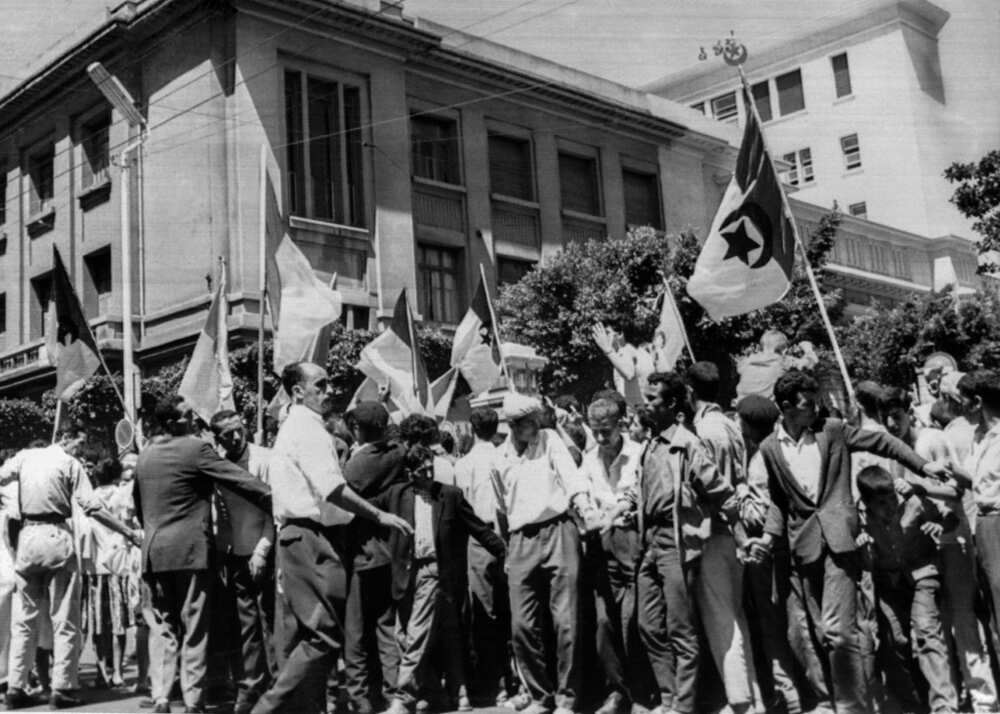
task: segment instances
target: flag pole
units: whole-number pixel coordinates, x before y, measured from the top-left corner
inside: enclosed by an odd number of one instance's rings
[[[496,342],[501,364],[501,374],[505,377],[509,390],[516,392],[516,388],[510,376],[505,358],[498,328],[499,326],[498,322],[490,295],[484,267],[481,261],[479,265],[481,278],[486,296],[491,318],[492,328],[494,335],[493,337]]]
[[[56,408],[52,433],[51,443],[55,444],[58,434],[61,417],[62,405],[63,403],[61,398],[57,398]]]
[[[794,237],[803,259],[803,264],[823,322],[833,349],[836,361],[842,376],[851,406],[856,404],[855,394],[848,370],[824,302],[803,241],[800,235],[797,223],[792,213],[784,190],[779,184],[779,190],[785,215],[791,225]],[[749,99],[749,103],[760,132],[764,152],[776,177],[777,174],[763,129],[763,124],[760,118],[751,89],[741,65],[737,63],[736,68],[740,79],[744,95]]]
[[[264,394],[264,353],[265,315],[267,314],[266,261],[267,180],[267,147],[263,143],[260,149],[259,166],[260,170],[259,191],[259,225],[258,264],[259,268],[258,291],[260,301],[258,310],[259,320],[257,340],[258,344],[257,365],[256,415],[255,442],[258,446],[263,444],[264,428],[264,410],[263,406]]]

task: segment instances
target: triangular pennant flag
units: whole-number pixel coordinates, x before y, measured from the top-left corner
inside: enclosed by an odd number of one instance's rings
[[[227,315],[228,311],[225,263],[220,266],[219,278],[205,325],[200,334],[177,392],[190,404],[195,412],[206,424],[215,413],[223,409],[234,409],[233,384],[229,364]]]
[[[53,247],[53,263],[51,300],[49,306],[46,345],[49,360],[56,368],[57,381],[55,391],[57,398],[65,402],[70,400],[102,364],[97,345],[57,248]]]
[[[747,112],[746,125],[734,175],[724,195],[687,286],[688,294],[701,304],[712,319],[717,320],[762,308],[781,299],[789,288],[794,260],[795,239],[792,225],[785,213],[781,186],[765,148],[755,112]],[[743,89],[745,105],[752,108],[752,100],[744,85]]]

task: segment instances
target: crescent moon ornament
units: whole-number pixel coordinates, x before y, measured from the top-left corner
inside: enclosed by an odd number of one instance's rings
[[[745,45],[733,42],[728,43],[723,53],[723,58],[727,65],[732,66],[738,66],[744,64],[748,57],[748,53]]]

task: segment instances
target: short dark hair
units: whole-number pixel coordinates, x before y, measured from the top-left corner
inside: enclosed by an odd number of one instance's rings
[[[568,411],[573,410],[578,413],[582,413],[582,406],[579,400],[575,396],[568,394],[564,394],[555,398],[553,402],[556,407]]]
[[[585,450],[587,439],[587,433],[581,425],[577,423],[569,423],[564,426],[564,429],[567,435],[576,447],[582,452]]]
[[[183,397],[177,394],[163,397],[157,404],[154,413],[154,419],[158,426],[165,432],[171,434],[176,434],[176,423],[181,415],[181,411],[177,408],[185,401]]]
[[[211,419],[209,425],[214,434],[218,434],[220,425],[225,422],[233,418],[239,418],[239,414],[235,411],[230,409],[223,409],[214,414]]]
[[[860,406],[864,409],[867,414],[874,414],[878,412],[885,390],[880,384],[871,380],[866,380],[859,383],[855,389],[855,396]]]
[[[383,403],[372,400],[359,402],[349,414],[351,426],[359,429],[366,439],[373,437],[382,438],[389,423],[389,413]]]
[[[891,410],[896,410],[901,409],[905,411],[911,407],[912,401],[910,397],[906,391],[898,387],[888,387],[884,389],[879,401],[879,405],[882,411],[887,412]]]
[[[687,379],[696,398],[702,401],[714,401],[718,399],[720,376],[718,367],[715,363],[707,361],[698,361],[689,367],[686,373]]]
[[[591,398],[591,403],[595,402],[602,399],[613,401],[618,405],[621,416],[626,416],[628,412],[628,405],[627,401],[623,395],[615,389],[605,388],[594,393]]]
[[[441,446],[446,453],[451,454],[455,452],[455,437],[451,432],[444,430],[439,430],[439,439]]]
[[[765,434],[774,430],[775,424],[780,417],[780,411],[772,400],[757,394],[751,394],[742,398],[737,405],[737,414],[756,431]]]
[[[469,419],[473,432],[477,438],[484,440],[490,440],[497,433],[499,420],[497,413],[494,409],[487,407],[477,407],[472,410],[470,414]]]
[[[795,403],[798,394],[805,392],[818,392],[819,385],[816,379],[809,373],[798,369],[793,369],[780,376],[774,385],[774,399],[779,408],[786,402]]]
[[[432,417],[420,414],[411,414],[403,419],[399,426],[401,439],[410,445],[419,445],[430,446],[439,441],[439,434],[436,422]]]
[[[283,369],[281,375],[281,385],[290,398],[292,394],[293,387],[299,384],[306,378],[302,366],[305,362],[296,362],[286,365]]]
[[[957,407],[952,399],[942,398],[935,401],[931,406],[930,415],[931,419],[942,426],[946,426],[958,416]]]
[[[120,478],[123,469],[120,461],[116,458],[111,458],[107,457],[99,460],[95,466],[93,472],[93,478],[95,485],[99,486],[112,484]]]
[[[659,391],[676,404],[679,409],[686,402],[687,394],[687,385],[682,376],[675,371],[670,371],[666,372],[655,372],[648,377],[648,384],[653,385],[658,385]]]
[[[881,466],[874,464],[861,469],[857,477],[857,486],[862,499],[866,500],[874,497],[888,495],[895,492],[893,478],[886,469]]]
[[[995,370],[977,370],[963,375],[958,384],[958,390],[967,397],[979,397],[985,406],[993,410],[1000,410],[1000,374]]]

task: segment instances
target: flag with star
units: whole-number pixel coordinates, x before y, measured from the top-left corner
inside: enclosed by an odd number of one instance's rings
[[[781,300],[789,288],[794,261],[795,237],[793,228],[785,212],[781,186],[765,147],[756,113],[748,111],[743,138],[734,174],[724,195],[687,286],[688,294],[702,305],[712,319],[717,320],[753,311]],[[743,90],[745,106],[752,107],[752,100],[744,85]]]

